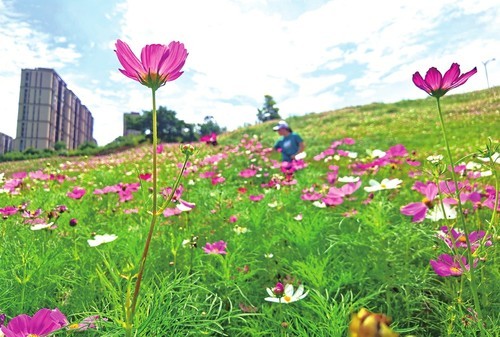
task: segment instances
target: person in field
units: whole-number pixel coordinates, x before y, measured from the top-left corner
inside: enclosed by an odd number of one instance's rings
[[[290,163],[296,160],[300,159],[301,155],[305,154],[304,152],[305,146],[304,142],[300,135],[292,130],[286,121],[282,120],[277,125],[273,127],[273,130],[277,132],[281,136],[274,145],[274,150],[281,152],[282,162],[286,162]]]

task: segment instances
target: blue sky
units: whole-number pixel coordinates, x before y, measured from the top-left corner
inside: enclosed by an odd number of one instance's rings
[[[414,86],[410,78],[415,71],[426,72],[432,65],[445,72],[453,62],[459,63],[463,72],[477,66],[478,73],[454,93],[483,89],[487,86],[483,62],[497,57],[487,65],[490,86],[500,85],[500,9],[496,0],[421,0],[417,1],[385,0],[374,1],[350,0],[183,0],[0,0],[0,90],[2,94],[0,116],[0,131],[15,138],[21,68],[53,67],[92,113],[95,121],[94,136],[101,146],[122,135],[122,117],[124,112],[150,110],[150,90],[118,73],[119,64],[113,50],[117,38],[127,42],[138,55],[145,44],[156,43],[168,44],[172,40],[183,41],[189,53],[183,75],[158,91],[158,103],[177,112],[177,117],[191,123],[202,123],[205,116],[213,116],[220,125],[232,129],[256,122],[257,109],[262,106],[266,93],[274,97],[283,117],[332,110],[348,106],[426,97],[425,93]]]

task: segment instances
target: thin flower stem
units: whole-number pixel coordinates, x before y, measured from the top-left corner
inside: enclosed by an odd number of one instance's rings
[[[460,192],[457,179],[455,172],[455,166],[450,149],[443,117],[441,108],[440,103],[440,98],[436,97],[437,101],[438,113],[439,117],[444,140],[445,143],[449,161],[450,161],[452,178],[455,186],[455,196],[457,200],[457,204],[459,216],[462,223],[463,228],[465,236],[467,247],[467,257],[470,267],[470,283],[475,309],[478,315],[479,321],[482,325],[482,314],[475,280],[474,269],[474,265],[471,246],[469,235],[469,230],[466,223],[461,204],[460,197]]]
[[[156,152],[157,144],[157,121],[156,100],[155,89],[152,89],[152,102],[153,106],[152,117],[153,157],[153,205],[151,222],[148,234],[139,266],[139,271],[137,275],[137,278],[130,308],[128,307],[126,336],[131,336],[131,331],[133,319],[136,311],[136,307],[139,294],[147,257],[157,217],[157,150]]]
[[[152,144],[153,152],[153,170],[152,174],[153,182],[153,196],[152,217],[150,226],[144,249],[139,265],[139,269],[131,303],[126,309],[126,336],[131,337],[133,324],[132,324],[136,310],[142,280],[144,273],[146,261],[158,215],[162,214],[162,208],[167,207],[171,201],[180,183],[180,181],[186,168],[189,157],[187,153],[183,165],[176,179],[172,192],[169,196],[164,207],[160,208],[160,212],[158,207],[157,158],[157,145],[158,141],[157,134],[157,117],[155,89],[152,89],[152,102],[153,106],[152,117],[152,132],[153,140]]]

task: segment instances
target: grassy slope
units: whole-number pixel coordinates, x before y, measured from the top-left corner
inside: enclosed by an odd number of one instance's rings
[[[426,154],[441,152],[444,148],[435,99],[430,97],[425,99],[400,101],[388,104],[376,103],[320,113],[312,113],[304,116],[288,118],[290,125],[303,136],[310,154],[317,154],[326,148],[333,140],[348,137],[354,138],[357,142],[356,146],[359,150],[380,148],[385,149],[394,144],[403,143],[410,151],[414,149]],[[497,143],[499,138],[500,104],[500,87],[496,87],[489,90],[478,91],[464,94],[444,96],[441,100],[441,105],[446,124],[450,135],[449,139],[456,153],[462,155],[466,152],[471,152],[484,147],[489,136]],[[271,131],[272,122],[237,130],[222,138],[223,141],[238,142],[243,133],[256,134],[262,136],[264,144],[273,144],[276,135]]]
[[[387,148],[398,143],[404,144],[410,151],[415,150],[427,154],[442,152],[444,148],[435,99],[429,97],[425,99],[399,101],[395,103],[375,103],[289,118],[290,125],[305,139],[309,154],[316,154],[324,150],[333,140],[348,137],[354,138],[357,142],[356,148],[363,149]],[[455,154],[463,155],[484,147],[489,136],[495,142],[499,141],[500,101],[500,87],[456,95],[448,95],[440,100],[452,148]],[[273,121],[235,130],[220,137],[221,144],[237,144],[243,134],[260,135],[263,144],[273,145],[276,135],[272,130]],[[28,161],[0,163],[0,172],[10,173],[19,170],[27,170],[38,169],[47,163],[54,164],[68,160],[62,158],[44,158]],[[76,157],[68,159],[75,162]]]

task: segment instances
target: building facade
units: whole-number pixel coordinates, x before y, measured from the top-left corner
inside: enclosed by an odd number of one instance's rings
[[[85,142],[96,142],[93,138],[93,128],[94,120],[91,113],[88,109],[72,91],[68,89],[66,84],[53,69],[43,68],[22,69],[19,102],[17,129],[17,134],[14,144],[14,150],[23,151],[29,148],[42,149],[54,149],[56,143],[64,143],[67,150],[73,150]]]
[[[0,155],[2,155],[8,152],[12,151],[13,147],[13,138],[7,135],[0,132]]]

